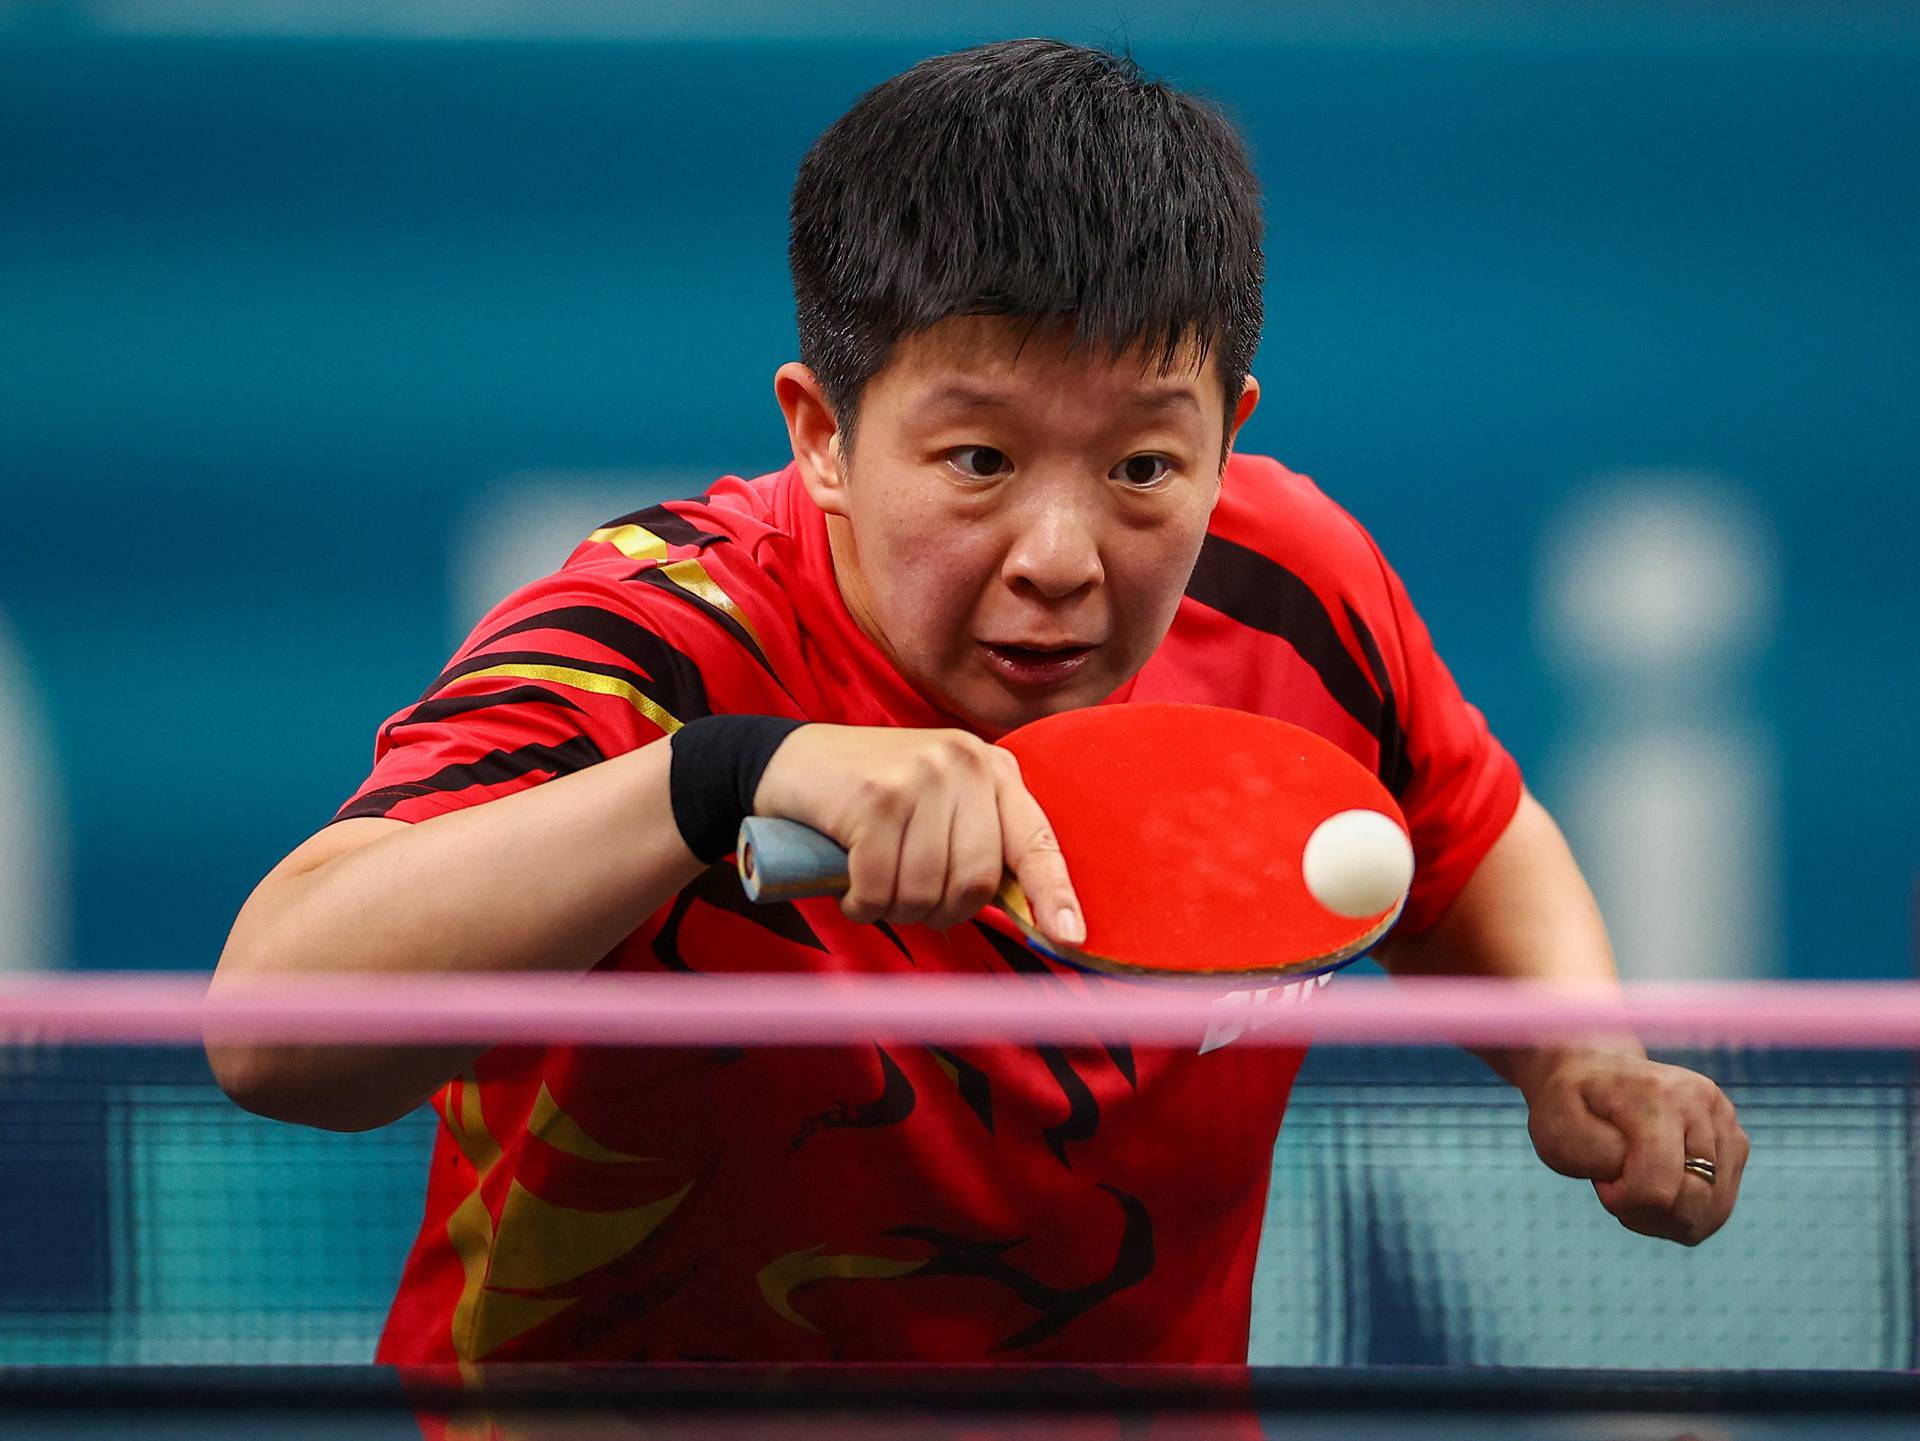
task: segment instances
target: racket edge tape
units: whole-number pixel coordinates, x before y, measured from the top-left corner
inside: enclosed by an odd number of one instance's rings
[[[1276,963],[1184,965],[1179,968],[1132,964],[1063,945],[1045,935],[1034,922],[1031,907],[1018,880],[1008,876],[995,900],[1020,930],[1030,946],[1066,964],[1103,973],[1154,978],[1180,977],[1213,978],[1302,978],[1337,969],[1357,959],[1392,930],[1406,904],[1407,894],[1365,931],[1340,946],[1314,956]]]
[[[845,894],[849,881],[847,852],[828,836],[796,821],[764,817],[747,817],[739,828],[736,853],[739,876],[748,900],[760,904]],[[1220,964],[1170,970],[1162,967],[1136,966],[1064,946],[1045,935],[1034,922],[1031,907],[1018,881],[1009,875],[996,900],[1031,944],[1046,954],[1073,966],[1107,973],[1159,977],[1185,975],[1204,977],[1301,977],[1335,969],[1351,961],[1378,942],[1398,920],[1407,896],[1366,930],[1338,948],[1318,955],[1278,964]]]

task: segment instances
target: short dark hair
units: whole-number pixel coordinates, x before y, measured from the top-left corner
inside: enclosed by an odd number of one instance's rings
[[[814,143],[800,167],[792,195],[790,254],[802,361],[816,373],[844,431],[850,435],[860,395],[900,340],[955,315],[983,314],[1071,325],[1071,344],[1104,344],[1115,357],[1142,344],[1165,371],[1193,341],[1218,364],[1230,413],[1244,386],[1263,320],[1262,216],[1258,184],[1239,133],[1217,107],[1147,78],[1130,58],[1056,41],[1024,38],[933,57],[868,91]]]

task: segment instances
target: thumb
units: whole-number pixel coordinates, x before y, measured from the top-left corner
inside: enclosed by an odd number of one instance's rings
[[[1543,1097],[1529,1112],[1529,1132],[1540,1160],[1563,1176],[1604,1182],[1618,1177],[1624,1168],[1627,1152],[1626,1136],[1616,1127],[1593,1112],[1578,1091],[1570,1088]]]

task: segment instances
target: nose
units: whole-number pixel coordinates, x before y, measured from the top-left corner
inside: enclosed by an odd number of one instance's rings
[[[1069,497],[1049,495],[1022,510],[1003,565],[1003,578],[1016,589],[1031,589],[1047,600],[1062,600],[1102,583],[1105,578],[1099,543],[1098,519],[1088,506]]]

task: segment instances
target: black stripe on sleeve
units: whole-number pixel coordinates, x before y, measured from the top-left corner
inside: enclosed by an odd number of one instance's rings
[[[472,762],[451,765],[418,780],[381,787],[349,803],[333,819],[386,816],[403,801],[429,795],[455,793],[475,786],[498,784],[538,772],[547,772],[550,778],[575,772],[605,759],[604,753],[588,736],[580,735],[554,746],[533,744],[510,751],[494,750]]]
[[[1187,588],[1186,595],[1244,625],[1286,641],[1316,673],[1332,699],[1368,731],[1379,735],[1383,704],[1361,667],[1342,642],[1333,619],[1317,595],[1300,577],[1266,556],[1209,533]]]
[[[677,584],[656,567],[649,567],[628,578],[634,582],[650,586],[694,607],[729,633],[776,682],[786,689],[758,644],[744,626],[732,616],[710,602]]]
[[[546,703],[585,715],[584,708],[557,692],[540,685],[518,685],[502,691],[483,695],[444,697],[422,703],[403,716],[389,723],[384,729],[388,734],[400,726],[436,722],[474,711],[500,706]]]
[[[665,577],[656,563],[650,561],[628,579],[657,588],[693,605],[726,630],[783,689],[787,688],[748,630],[724,611]],[[733,538],[719,533],[703,531],[664,505],[655,505],[608,522],[604,529],[625,525],[635,525],[646,529],[671,546],[701,549]],[[663,564],[672,564],[676,557],[669,557]]]
[[[664,686],[646,673],[609,663],[589,660],[559,652],[535,651],[497,651],[472,657],[451,667],[440,676],[421,699],[426,702],[466,675],[484,672],[497,667],[536,666],[558,667],[623,681],[682,721],[707,714],[703,685],[678,687]]]
[[[722,534],[703,531],[662,504],[656,504],[607,522],[601,529],[609,529],[626,525],[635,525],[650,531],[669,545],[701,548],[730,538]]]
[[[576,605],[559,607],[524,618],[488,635],[475,649],[473,660],[482,660],[479,652],[505,638],[535,630],[554,629],[589,640],[622,656],[672,692],[698,699],[689,709],[703,715],[708,713],[704,678],[695,662],[645,625],[599,606]],[[592,663],[559,658],[587,670],[597,669]]]
[[[1382,701],[1380,720],[1375,732],[1379,744],[1378,775],[1396,799],[1403,798],[1412,780],[1412,767],[1407,736],[1398,716],[1397,699],[1386,664],[1370,629],[1351,604],[1344,604],[1345,613],[1375,679]]]
[[[693,661],[654,632],[627,618],[594,606],[572,606],[545,612],[519,621],[487,636],[475,651],[443,672],[421,699],[427,701],[464,675],[498,666],[518,663],[562,666],[625,680],[683,722],[711,713],[705,679]],[[596,642],[634,663],[636,670],[556,652],[526,651],[489,651],[485,648],[515,634],[547,629],[558,630]]]

